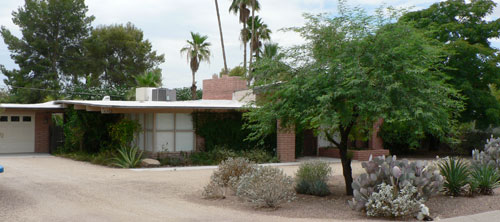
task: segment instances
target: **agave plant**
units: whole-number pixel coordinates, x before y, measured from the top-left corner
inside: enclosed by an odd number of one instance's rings
[[[463,159],[457,158],[446,158],[442,160],[438,163],[440,169],[441,175],[445,177],[444,185],[443,183],[444,190],[447,194],[453,196],[459,196],[462,192],[462,188],[468,183],[469,179],[469,174],[470,174],[468,166]]]
[[[492,195],[494,189],[500,187],[500,175],[496,169],[493,166],[489,165],[480,165],[473,168],[475,169],[471,171],[471,187],[472,189],[476,189],[479,193],[487,195]]]
[[[141,151],[136,147],[132,147],[122,146],[119,150],[118,148],[118,153],[113,159],[113,165],[118,167],[125,168],[133,168],[137,166],[140,162],[142,158],[142,151]]]

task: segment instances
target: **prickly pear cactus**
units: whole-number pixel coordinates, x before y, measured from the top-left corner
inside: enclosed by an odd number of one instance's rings
[[[496,138],[490,137],[492,138],[488,139],[484,147],[484,150],[482,151],[476,149],[472,151],[472,157],[473,161],[472,161],[474,165],[489,165],[495,167],[496,169],[500,169],[500,138]]]
[[[391,156],[385,157],[382,156],[374,158],[370,157],[370,160],[362,163],[362,166],[365,170],[367,172],[362,174],[352,182],[353,191],[353,199],[349,203],[350,207],[358,212],[366,209],[366,203],[373,192],[378,192],[379,185],[383,183],[389,184],[393,186],[397,192],[408,184],[410,184],[417,188],[418,192],[418,196],[416,198],[427,200],[430,196],[437,193],[442,187],[444,180],[440,174],[439,170],[433,167],[425,161],[420,161],[410,162],[406,159],[402,160],[397,160],[396,156]]]

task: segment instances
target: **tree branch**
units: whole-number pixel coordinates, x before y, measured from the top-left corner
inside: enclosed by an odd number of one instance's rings
[[[336,141],[334,139],[330,134],[326,133],[325,134],[326,136],[328,141],[334,144],[339,148],[340,148],[340,143],[339,143]]]

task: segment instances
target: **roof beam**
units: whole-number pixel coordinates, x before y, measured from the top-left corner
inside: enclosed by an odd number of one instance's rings
[[[100,107],[86,106],[86,111],[95,112],[100,112],[101,110],[101,108]]]
[[[77,110],[86,110],[86,106],[84,105],[74,104],[74,109]]]

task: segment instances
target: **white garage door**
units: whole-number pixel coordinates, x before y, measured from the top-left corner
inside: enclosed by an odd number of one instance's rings
[[[0,153],[21,153],[34,152],[35,148],[34,128],[35,116],[34,114],[0,114]]]

